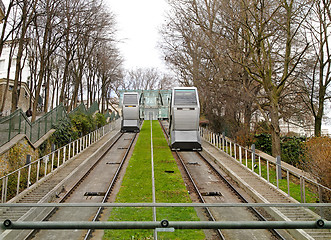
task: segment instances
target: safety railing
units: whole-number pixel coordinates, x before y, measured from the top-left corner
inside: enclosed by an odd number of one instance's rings
[[[26,114],[20,109],[18,109],[10,115],[6,117],[0,119],[0,146],[1,146],[8,142],[12,139],[19,134],[25,134],[32,143],[36,142],[50,130],[51,130],[53,123],[63,118],[67,117],[66,111],[61,103],[60,105],[50,111],[32,123],[30,121],[26,116]]]
[[[56,107],[42,116],[38,119],[36,121],[32,122],[27,118],[25,113],[20,109],[18,109],[14,112],[8,116],[4,117],[0,119],[0,147],[8,142],[12,139],[19,134],[25,134],[28,139],[33,143],[35,143],[49,131],[52,129],[53,124],[59,120],[64,118],[68,118],[66,111],[62,104],[61,104]],[[73,115],[77,112],[80,112],[91,115],[98,111],[99,111],[97,102],[94,102],[88,110],[83,103],[70,112],[69,115]]]
[[[317,219],[314,221],[244,221],[240,220],[232,221],[172,221],[167,219],[150,221],[110,221],[106,222],[82,221],[43,221],[13,221],[7,219],[0,224],[0,230],[15,229],[52,229],[56,230],[71,229],[154,229],[161,232],[173,232],[174,230],[191,229],[331,229],[331,221],[324,219]],[[186,203],[20,203],[0,204],[0,208],[16,207],[20,208],[24,207],[37,208],[53,207],[60,208],[70,207],[71,208],[75,207],[79,208],[86,207],[129,207],[150,208],[169,207],[184,208],[188,207],[203,208],[207,207],[212,208],[246,208],[251,207],[255,208],[286,207],[296,208],[300,207],[307,208],[331,208],[331,203],[303,204],[278,203],[274,204],[270,203]]]
[[[68,115],[70,116],[78,112],[87,113],[87,110],[84,104],[85,103],[82,103],[79,105],[71,111],[70,112]]]
[[[92,115],[99,111],[99,104],[97,102],[93,102],[91,106],[86,110],[87,112],[87,114]]]
[[[329,199],[331,195],[331,189],[318,183],[317,181],[301,174],[281,165],[280,159],[267,159],[255,152],[255,149],[251,149],[241,146],[223,135],[216,134],[209,130],[204,128],[200,128],[200,136],[207,141],[237,161],[248,169],[254,174],[264,179],[292,197],[302,203],[311,202],[322,202],[326,199]]]
[[[22,191],[36,183],[51,173],[55,171],[66,162],[81,152],[92,144],[97,141],[106,134],[110,131],[114,129],[115,121],[108,124],[60,148],[36,160],[31,162],[27,161],[26,165],[0,178],[0,185],[1,203],[4,203],[21,193]]]

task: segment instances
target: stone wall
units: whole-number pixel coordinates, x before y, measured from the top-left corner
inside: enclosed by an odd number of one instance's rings
[[[1,177],[19,168],[24,166],[26,163],[26,159],[27,155],[31,155],[31,162],[39,158],[38,150],[34,150],[34,149],[27,140],[28,139],[24,138],[21,140],[11,148],[0,156],[0,177]]]
[[[23,83],[20,91],[20,95],[18,104],[18,108],[21,108],[23,112],[27,111],[29,107],[30,96],[29,91],[25,83]],[[14,85],[13,80],[10,80],[10,83],[9,88],[6,95],[5,106],[3,112],[9,111],[11,110],[12,92],[11,87]],[[0,106],[1,106],[3,98],[4,91],[6,86],[6,79],[0,79]]]

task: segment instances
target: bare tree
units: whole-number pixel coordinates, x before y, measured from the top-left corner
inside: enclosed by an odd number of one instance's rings
[[[306,65],[308,67],[304,70],[311,72],[303,76],[307,78],[306,91],[310,99],[307,103],[315,120],[315,136],[321,136],[321,131],[322,121],[324,114],[324,107],[327,100],[331,99],[331,95],[329,91],[331,83],[331,38],[330,34],[331,20],[330,12],[331,4],[331,0],[323,0],[321,1],[314,1],[314,7],[309,19],[307,19],[307,39],[312,45],[312,50]]]
[[[21,62],[23,55],[24,49],[27,43],[26,35],[28,28],[32,22],[35,16],[36,12],[36,7],[38,0],[32,1],[27,0],[23,0],[17,5],[22,8],[21,9],[21,14],[20,35],[18,41],[18,47],[16,59],[16,66],[14,84],[12,91],[12,103],[11,110],[12,112],[16,110],[19,99],[19,93],[18,89],[20,77],[21,76],[22,62]]]
[[[172,11],[168,21],[163,30],[164,42],[163,47],[166,59],[171,66],[176,69],[184,84],[195,84],[203,93],[204,107],[214,121],[221,118],[227,118],[232,125],[239,127],[243,118],[247,129],[252,115],[257,108],[263,115],[269,126],[272,134],[273,150],[273,155],[280,155],[280,133],[279,120],[286,111],[292,110],[288,104],[295,94],[299,80],[296,71],[308,46],[301,43],[302,24],[310,10],[310,1],[282,0],[275,0],[271,1],[259,0],[226,1],[218,0],[208,1],[198,0],[190,1],[181,0],[177,1],[170,1]]]
[[[122,81],[122,89],[144,90],[167,89],[171,88],[171,87],[174,83],[174,79],[172,78],[168,75],[164,74],[156,68],[136,68],[138,69],[134,69],[127,71],[124,81],[123,83]]]

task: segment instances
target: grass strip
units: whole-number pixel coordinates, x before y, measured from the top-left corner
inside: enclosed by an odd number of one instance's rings
[[[152,202],[151,160],[150,139],[150,121],[144,121],[141,131],[127,169],[119,192],[116,198],[116,202]],[[153,121],[153,137],[156,198],[156,202],[181,202],[183,203],[191,201],[176,163],[164,137],[158,121]],[[113,208],[109,221],[152,221],[153,217],[152,208]],[[157,220],[167,219],[170,221],[199,221],[194,208],[157,208]],[[106,230],[103,239],[153,239],[153,230],[142,230]],[[170,232],[158,233],[158,239],[205,239],[203,230],[176,230],[172,233]]]
[[[183,180],[180,172],[171,152],[158,121],[153,121],[152,125],[153,129],[154,162],[156,194],[156,202],[179,203],[192,203]],[[195,208],[174,208],[157,208],[157,220],[161,221],[162,219],[166,219],[170,221],[200,221],[194,209]],[[197,230],[193,229],[191,230],[175,230],[175,232],[163,232],[158,233],[158,239],[205,239],[205,236],[202,230]]]

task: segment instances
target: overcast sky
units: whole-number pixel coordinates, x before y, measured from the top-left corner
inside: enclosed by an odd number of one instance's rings
[[[158,51],[157,43],[160,39],[158,31],[164,20],[165,12],[167,5],[165,0],[104,0],[116,17],[118,33],[117,37],[123,41],[119,46],[121,52],[125,59],[125,68],[130,69],[140,67],[156,67],[161,70],[166,68],[163,61],[159,49]]]

